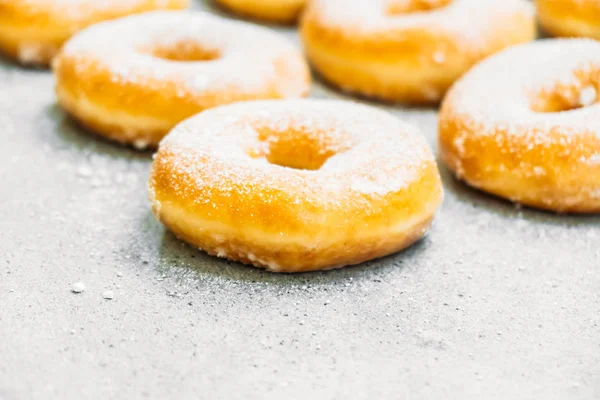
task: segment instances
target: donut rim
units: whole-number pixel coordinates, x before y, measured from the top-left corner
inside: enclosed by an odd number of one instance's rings
[[[594,0],[534,0],[540,25],[543,31],[553,36],[562,37],[586,37],[600,40],[600,3]]]
[[[287,25],[295,24],[299,18],[305,6],[305,3],[311,0],[263,0],[257,3],[250,0],[211,0],[219,7],[227,11],[250,19],[278,24]]]

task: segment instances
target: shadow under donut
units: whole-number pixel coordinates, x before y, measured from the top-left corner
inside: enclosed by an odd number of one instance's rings
[[[429,247],[427,238],[422,239],[403,251],[378,259],[356,265],[325,271],[298,273],[291,274],[270,272],[259,268],[220,258],[210,256],[202,251],[194,248],[179,239],[169,231],[165,230],[161,239],[158,262],[156,268],[160,274],[178,281],[215,279],[244,282],[250,284],[267,284],[279,287],[300,286],[307,284],[316,285],[327,285],[355,280],[376,278],[385,281],[385,276],[403,269],[403,265],[420,256]]]
[[[102,155],[120,158],[124,157],[136,160],[150,160],[153,150],[138,150],[107,139],[84,127],[66,113],[57,103],[52,103],[46,111],[56,128],[51,131],[56,132],[56,137],[65,144],[80,151],[89,151],[102,154]]]
[[[475,188],[460,180],[438,160],[443,183],[448,195],[453,195],[457,203],[467,203],[477,208],[484,208],[488,211],[509,219],[524,219],[528,221],[543,225],[562,226],[590,226],[588,227],[600,226],[600,215],[570,214],[562,214],[546,210],[537,209],[515,203],[505,199]]]
[[[0,68],[4,67],[18,69],[28,71],[38,71],[42,73],[50,73],[50,67],[44,66],[33,64],[22,64],[17,60],[10,57],[0,52]]]

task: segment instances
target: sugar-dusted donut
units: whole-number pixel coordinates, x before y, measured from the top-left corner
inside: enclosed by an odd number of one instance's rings
[[[478,61],[506,47],[534,39],[536,32],[533,7],[524,0],[502,0],[493,2],[478,0],[314,0],[309,3],[302,19],[301,34],[306,52],[315,69],[328,81],[348,91],[385,100],[412,103],[438,103],[450,85]]]
[[[238,103],[208,110],[181,123],[161,143],[153,163],[149,188],[154,214],[181,239],[211,254],[279,272],[295,272],[336,268],[383,256],[403,249],[423,236],[442,200],[442,189],[437,166],[428,146],[417,129],[384,112],[351,103],[317,100],[282,100]]]
[[[600,1],[596,0],[535,0],[539,20],[542,27],[545,31],[555,36],[574,37],[588,37],[600,40]]]
[[[64,42],[75,33],[86,27],[99,22],[142,12],[163,9],[182,9],[187,7],[189,0],[33,0],[0,0],[0,52],[25,64],[34,64],[42,66],[46,66],[57,53]]]
[[[307,0],[215,0],[218,4],[238,14],[260,20],[278,23],[292,23],[296,21],[302,10]]]
[[[439,144],[442,160],[458,177],[472,186],[499,196],[534,207],[562,212],[600,212],[600,42],[584,39],[545,40],[511,48],[482,62],[462,78],[450,91],[442,106],[439,125]]]
[[[300,52],[292,45],[272,31],[245,23],[228,20],[198,12],[159,11],[124,18],[95,25],[79,33],[68,42],[56,59],[55,72],[57,83],[56,90],[59,103],[82,124],[111,139],[138,147],[155,146],[166,133],[180,121],[203,110],[222,104],[249,99],[299,97],[308,94],[310,78],[309,70]]]

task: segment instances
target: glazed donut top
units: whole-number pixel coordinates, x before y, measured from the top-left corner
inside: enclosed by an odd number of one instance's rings
[[[600,42],[587,39],[554,39],[539,41],[513,47],[487,59],[479,64],[456,83],[444,102],[442,114],[450,110],[454,116],[473,128],[468,131],[482,135],[492,135],[499,130],[515,135],[523,136],[532,146],[550,140],[550,131],[559,134],[564,142],[573,134],[590,135],[600,138]],[[595,156],[596,162],[600,162],[600,148]]]
[[[316,18],[318,24],[338,30],[341,35],[367,40],[375,45],[381,42],[398,42],[404,40],[403,33],[411,29],[422,29],[437,30],[449,35],[454,35],[468,44],[485,46],[486,33],[501,35],[498,25],[492,22],[505,20],[505,16],[520,14],[533,18],[534,10],[532,5],[522,0],[503,0],[497,1],[475,0],[314,0],[309,3],[311,18]]]
[[[307,218],[315,218],[318,224],[326,222],[322,211],[343,209],[350,219],[370,215],[378,216],[386,206],[395,207],[396,212],[410,212],[410,206],[392,201],[391,205],[383,205],[387,195],[397,196],[417,184],[435,163],[428,146],[417,129],[382,111],[348,102],[313,100],[288,100],[284,101],[256,101],[234,104],[210,109],[181,123],[161,142],[158,161],[170,164],[168,177],[172,182],[161,184],[177,189],[177,199],[184,200],[203,206],[218,193],[223,199],[236,198],[236,202],[266,202],[279,205],[281,216],[290,208],[304,209]],[[225,199],[223,205],[215,204],[213,208],[216,216],[226,208]],[[418,207],[428,207],[421,202]]]
[[[284,39],[268,29],[241,22],[223,19],[203,12],[175,11],[154,11],[94,25],[80,32],[65,44],[61,54],[80,65],[81,70],[99,68],[104,69],[113,78],[122,83],[146,86],[159,86],[165,81],[182,81],[177,89],[182,97],[188,92],[211,91],[219,92],[223,102],[227,101],[227,92],[235,90],[245,92],[264,91],[274,85],[273,76],[294,78],[282,79],[273,90],[283,97],[299,97],[305,92],[305,81],[296,77],[308,75],[303,62],[291,63],[286,60],[300,58],[298,50]]]

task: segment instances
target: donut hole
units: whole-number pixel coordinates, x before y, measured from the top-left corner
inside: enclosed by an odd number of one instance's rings
[[[534,101],[531,106],[533,111],[541,113],[553,113],[570,111],[588,107],[600,102],[600,87],[591,83],[579,86],[557,88],[553,90],[541,93],[534,97]]]
[[[267,161],[271,164],[277,165],[283,167],[302,170],[309,170],[314,171],[320,169],[330,156],[326,157],[313,158],[309,157],[303,157],[301,158],[290,155],[286,155],[284,151],[280,153],[272,153],[266,156]]]
[[[220,57],[220,53],[217,49],[212,49],[202,46],[196,42],[187,40],[188,41],[181,41],[167,45],[157,45],[149,52],[152,56],[169,61],[180,62],[191,62],[210,61],[218,59]]]
[[[274,132],[269,130],[262,130],[259,134],[258,143],[248,152],[251,157],[256,158],[264,158],[268,163],[288,168],[303,170],[319,170],[329,158],[348,149],[349,145],[338,138],[335,138],[330,135],[301,130],[291,130],[281,133]]]
[[[454,0],[393,0],[388,3],[386,11],[387,16],[396,16],[411,13],[432,11],[441,8],[445,7],[451,4]]]

